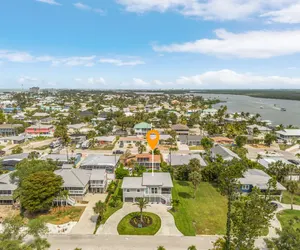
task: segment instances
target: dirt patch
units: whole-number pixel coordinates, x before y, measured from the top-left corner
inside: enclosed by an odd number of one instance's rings
[[[13,209],[13,206],[11,205],[1,205],[0,208],[0,221],[8,217],[9,217],[13,216],[18,215],[20,214],[20,210],[18,209]]]

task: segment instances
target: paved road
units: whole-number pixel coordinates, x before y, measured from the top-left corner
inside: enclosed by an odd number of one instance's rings
[[[95,228],[96,222],[91,220],[92,217],[97,218],[94,213],[93,208],[96,205],[94,204],[100,200],[104,202],[107,194],[89,194],[85,197],[85,201],[87,198],[89,201],[84,212],[83,213],[79,221],[72,229],[70,233],[71,234],[83,234],[81,235],[89,234],[93,234]]]
[[[152,250],[157,250],[157,246],[164,246],[168,250],[186,250],[189,246],[194,245],[197,247],[197,250],[207,250],[212,248],[214,241],[219,237],[215,236],[187,237],[165,236],[130,236],[108,235],[52,235],[47,237],[51,245],[50,250],[73,250],[77,247],[83,250]]]
[[[158,231],[156,235],[177,236],[182,236],[181,232],[177,229],[173,216],[168,212],[166,206],[157,204],[152,204],[151,206],[146,208],[145,211],[147,212],[151,212],[157,214],[161,219],[161,227],[159,231]],[[108,235],[118,235],[117,227],[122,218],[126,216],[128,214],[134,212],[138,212],[139,208],[131,203],[124,203],[123,208],[114,213],[106,222],[105,224],[100,226],[97,232],[97,234]]]

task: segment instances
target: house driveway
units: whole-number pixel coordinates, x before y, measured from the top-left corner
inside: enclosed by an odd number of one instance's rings
[[[86,206],[86,208],[77,224],[73,227],[70,233],[71,234],[93,234],[93,233],[95,229],[97,216],[95,214],[93,210],[93,208],[98,201],[100,200],[104,202],[107,195],[108,194],[94,194],[88,193],[84,199],[85,201],[89,201],[89,202]],[[84,206],[84,204],[79,204],[79,206]],[[90,220],[93,218],[95,220]]]
[[[144,212],[151,212],[157,215],[161,218],[161,227],[155,235],[161,236],[159,235],[172,236],[183,236],[181,232],[177,228],[173,216],[167,211],[167,207],[165,205],[157,204],[151,204],[151,206],[146,208]],[[124,217],[130,213],[139,211],[139,208],[131,203],[124,203],[123,208],[114,213],[106,222],[105,224],[100,226],[95,234],[108,235],[118,235],[117,227],[119,223],[122,219]]]

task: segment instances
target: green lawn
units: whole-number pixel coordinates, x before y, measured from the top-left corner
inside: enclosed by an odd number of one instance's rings
[[[295,217],[298,217],[300,220],[300,211],[298,210],[284,210],[277,214],[277,217],[280,222],[283,229],[290,226],[289,223],[289,221]],[[300,228],[300,221],[297,223],[296,223],[294,227],[296,228]]]
[[[192,150],[204,150],[203,146],[189,146],[189,149]]]
[[[161,226],[161,221],[160,217],[155,214],[147,212],[144,212],[143,214],[152,218],[152,225],[142,228],[137,228],[133,227],[130,223],[131,218],[135,217],[136,216],[140,214],[136,212],[129,214],[122,219],[118,225],[117,229],[119,234],[122,235],[155,235],[160,228]]]
[[[171,211],[174,217],[177,228],[186,236],[192,236],[198,234],[210,235],[219,234],[224,234],[226,225],[227,202],[227,198],[221,195],[210,183],[204,182],[200,184],[196,193],[196,199],[193,198],[193,188],[190,182],[178,181],[173,181],[174,187],[172,193],[174,199],[180,199],[180,204],[176,212]]]
[[[288,191],[284,191],[283,194],[282,203],[289,204],[291,203],[291,198],[290,200],[291,195]],[[300,191],[299,193],[294,195],[294,202],[292,202],[296,205],[300,205]]]

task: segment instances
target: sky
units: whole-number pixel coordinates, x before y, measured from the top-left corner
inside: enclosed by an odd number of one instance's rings
[[[247,88],[258,89],[296,89],[300,88],[300,0],[86,0],[1,0],[0,5],[0,89],[22,88],[27,89],[33,86],[44,88],[130,89],[243,89]]]

